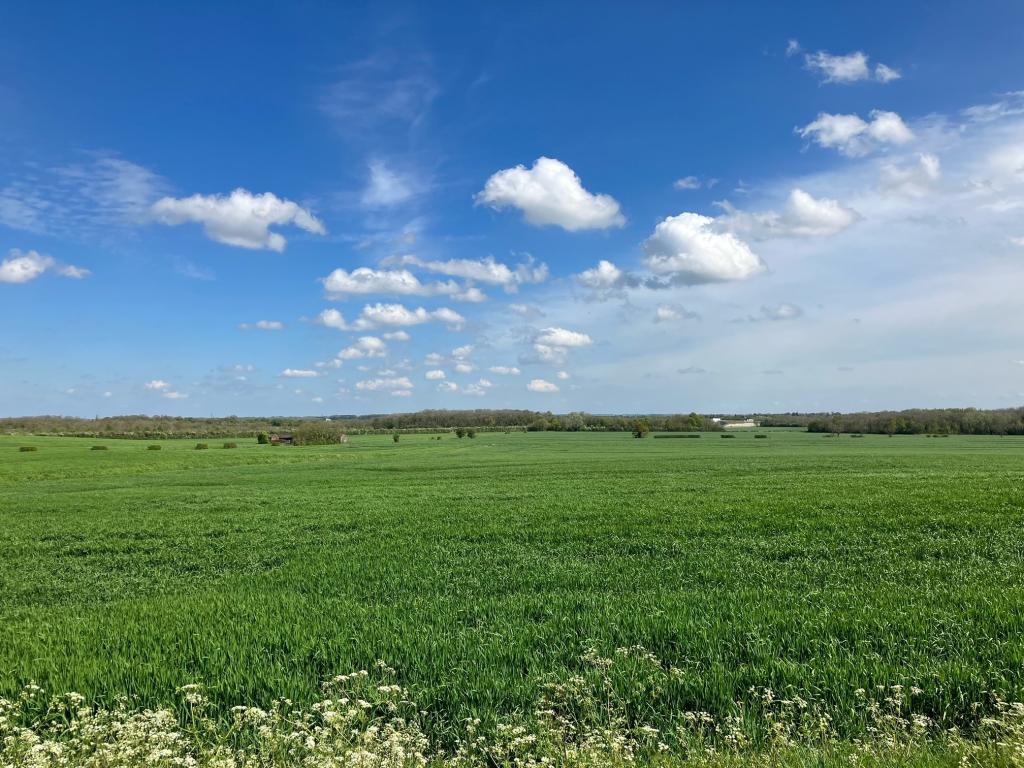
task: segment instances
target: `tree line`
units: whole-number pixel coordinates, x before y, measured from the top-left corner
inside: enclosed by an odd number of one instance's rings
[[[988,409],[962,408],[950,409],[912,409],[897,411],[801,414],[797,413],[765,415],[759,418],[763,426],[778,426],[801,427],[810,432],[827,433],[918,434],[1009,435],[1024,435],[1024,408]]]

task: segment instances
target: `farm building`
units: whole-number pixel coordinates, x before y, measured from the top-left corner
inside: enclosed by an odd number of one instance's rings
[[[752,419],[745,419],[743,420],[723,420],[720,422],[724,429],[729,429],[756,428],[760,426],[760,424]]]
[[[294,441],[294,436],[290,434],[275,434],[270,434],[270,440],[271,444],[292,444]]]

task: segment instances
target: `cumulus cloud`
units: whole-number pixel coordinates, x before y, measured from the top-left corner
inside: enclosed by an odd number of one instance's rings
[[[824,51],[805,54],[805,65],[807,69],[821,75],[823,83],[834,83],[847,84],[862,81],[873,80],[884,84],[900,78],[901,72],[880,62],[872,69],[869,64],[869,57],[859,50],[845,55],[834,55]]]
[[[673,184],[673,187],[678,190],[695,190],[704,187],[710,189],[718,184],[718,178],[708,178],[704,179],[691,175],[677,179]]]
[[[383,338],[387,340],[405,342],[410,340],[411,338],[410,334],[402,330],[387,332],[382,334]]]
[[[804,237],[829,236],[837,234],[855,223],[860,217],[856,211],[843,205],[836,200],[828,198],[815,198],[802,189],[792,189],[782,213],[771,211],[750,213],[739,210],[725,202],[719,204],[727,213],[715,220],[720,227],[730,231],[748,233],[759,239],[774,237]]]
[[[596,267],[586,270],[579,274],[576,279],[582,286],[598,291],[605,291],[620,286],[625,273],[613,263],[607,260],[600,260]]]
[[[187,399],[190,396],[186,393],[184,393],[177,391],[167,391],[162,393],[162,396],[168,399],[175,400]]]
[[[443,392],[455,392],[459,390],[459,387],[457,383],[447,381],[443,381],[437,385],[437,390]]]
[[[297,369],[287,368],[282,371],[280,375],[285,378],[313,378],[319,376],[318,371],[306,369]]]
[[[657,275],[668,276],[675,282],[688,285],[704,283],[746,279],[764,271],[765,265],[743,240],[728,232],[717,232],[714,227],[714,218],[688,212],[667,218],[658,224],[653,234],[643,244],[646,266]]]
[[[492,366],[488,369],[492,374],[503,375],[520,375],[521,372],[519,368],[514,366]]]
[[[594,342],[588,334],[559,327],[550,327],[541,330],[534,338],[533,348],[538,359],[546,363],[559,364],[564,362],[570,349],[588,346]]]
[[[427,380],[441,380],[446,378],[446,375],[444,371],[439,369],[432,370],[426,371],[424,375]]]
[[[537,263],[530,257],[513,268],[490,257],[476,260],[470,259],[424,260],[412,254],[385,259],[384,264],[392,266],[401,265],[414,266],[443,275],[462,278],[468,281],[503,287],[507,292],[515,292],[519,285],[543,283],[547,278],[550,271],[545,263]]]
[[[284,328],[284,324],[280,321],[272,320],[260,320],[252,323],[241,323],[238,327],[242,330],[280,330]]]
[[[329,297],[336,300],[342,300],[350,295],[388,294],[399,295],[439,296],[449,296],[455,299],[476,302],[486,300],[486,296],[476,288],[462,286],[453,281],[426,283],[422,282],[408,270],[378,270],[366,267],[359,267],[350,272],[341,268],[336,269],[322,280]]]
[[[475,370],[475,366],[471,363],[462,361],[464,362],[459,362],[454,365],[454,370],[458,373],[462,374],[466,374],[470,373]]]
[[[559,387],[555,384],[546,380],[538,378],[534,378],[527,385],[527,389],[532,392],[541,393],[553,393],[559,391]]]
[[[337,359],[344,360],[380,357],[384,357],[387,351],[387,347],[385,343],[381,338],[374,336],[362,336],[353,344],[345,348],[338,353]]]
[[[152,205],[152,213],[157,220],[168,225],[178,225],[189,222],[201,223],[208,237],[215,241],[243,248],[283,251],[287,241],[280,233],[270,231],[270,227],[291,224],[311,234],[324,235],[326,231],[322,223],[308,210],[289,200],[277,198],[273,193],[254,194],[239,187],[228,195],[195,195],[185,198],[164,197]]]
[[[626,223],[618,202],[608,194],[592,194],[583,187],[579,178],[569,166],[556,159],[541,157],[536,160],[532,168],[528,169],[521,165],[497,172],[488,179],[483,190],[476,197],[476,202],[499,210],[509,207],[521,209],[527,222],[536,226],[557,225],[569,231],[621,227]]]
[[[566,371],[557,371],[556,377],[560,380],[567,380],[571,378],[570,374]]]
[[[801,137],[813,141],[823,148],[834,148],[842,154],[851,157],[863,156],[885,145],[903,145],[915,139],[915,135],[896,112],[873,110],[869,115],[870,121],[866,121],[855,114],[838,114],[820,113],[815,120],[796,131]]]
[[[401,304],[388,304],[378,303],[371,305],[365,305],[359,317],[350,325],[339,310],[331,308],[322,311],[316,318],[317,323],[337,330],[352,331],[370,330],[381,327],[410,326],[433,321],[442,322],[452,329],[462,328],[466,319],[454,310],[444,307],[429,311],[422,307],[411,309]]]
[[[550,327],[541,330],[535,338],[535,342],[538,343],[556,347],[582,347],[591,345],[593,342],[592,338],[587,334],[559,327]]]
[[[167,381],[155,379],[144,384],[144,388],[154,391],[161,391],[168,390],[171,385]]]
[[[81,279],[91,274],[88,269],[70,265],[61,265],[53,258],[34,251],[23,252],[17,249],[12,249],[4,260],[0,262],[0,283],[13,284],[21,284],[30,282],[49,270],[55,271],[59,276],[75,279]]]
[[[387,377],[385,378],[377,378],[366,380],[356,382],[356,388],[363,391],[396,390],[408,391],[413,389],[413,384],[408,377]]]
[[[941,165],[938,157],[929,153],[918,154],[917,161],[906,165],[887,165],[883,167],[881,172],[880,187],[885,192],[912,197],[924,197],[935,190],[941,178]]]

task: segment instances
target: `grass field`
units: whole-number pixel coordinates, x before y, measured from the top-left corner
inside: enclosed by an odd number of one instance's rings
[[[282,696],[304,704],[320,698],[319,681],[385,660],[426,711],[433,738],[452,739],[466,718],[526,717],[536,705],[540,683],[584,672],[587,649],[612,657],[617,647],[643,646],[674,671],[665,684],[619,688],[632,719],[666,728],[681,711],[702,710],[723,718],[742,700],[756,719],[756,687],[795,688],[827,708],[838,734],[857,737],[865,727],[856,689],[919,685],[913,708],[944,726],[972,726],[993,689],[1019,701],[1024,689],[1024,437],[836,437],[769,430],[769,440],[738,433],[736,439],[636,440],[625,434],[483,433],[474,440],[420,435],[354,437],[348,445],[303,448],[259,446],[247,439],[235,450],[194,450],[195,441],[165,441],[160,451],[148,451],[146,442],[0,436],[0,695],[14,696],[28,680],[108,705],[124,693],[147,705],[170,703],[178,686],[202,682],[217,714],[240,702],[265,706]]]

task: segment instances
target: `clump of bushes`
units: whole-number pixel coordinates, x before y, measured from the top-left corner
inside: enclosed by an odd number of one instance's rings
[[[195,447],[196,450],[205,450],[209,447],[207,443],[197,443]]]
[[[238,448],[238,444],[235,442],[226,442],[222,445],[224,449],[233,449]]]
[[[724,433],[719,436],[724,439],[733,439],[737,436],[736,435],[731,433]]]
[[[162,449],[162,446],[157,444],[152,444],[147,446],[147,450],[152,451],[157,451]]]
[[[257,436],[257,443],[261,445],[270,444],[270,437],[268,433],[264,431],[260,431]]]
[[[299,446],[318,445],[328,445],[341,443],[344,430],[342,426],[327,422],[307,422],[298,427],[293,433],[293,445]]]
[[[464,437],[466,433],[465,429],[461,427],[455,428],[455,433],[456,437],[460,439]]]
[[[106,451],[108,450],[108,446],[104,445],[95,445],[91,447],[92,452],[93,451]]]
[[[466,436],[471,439],[474,439],[476,436],[476,430],[472,428],[468,428],[466,431]]]
[[[34,452],[39,449],[35,446],[22,446],[18,448],[20,452]]]

